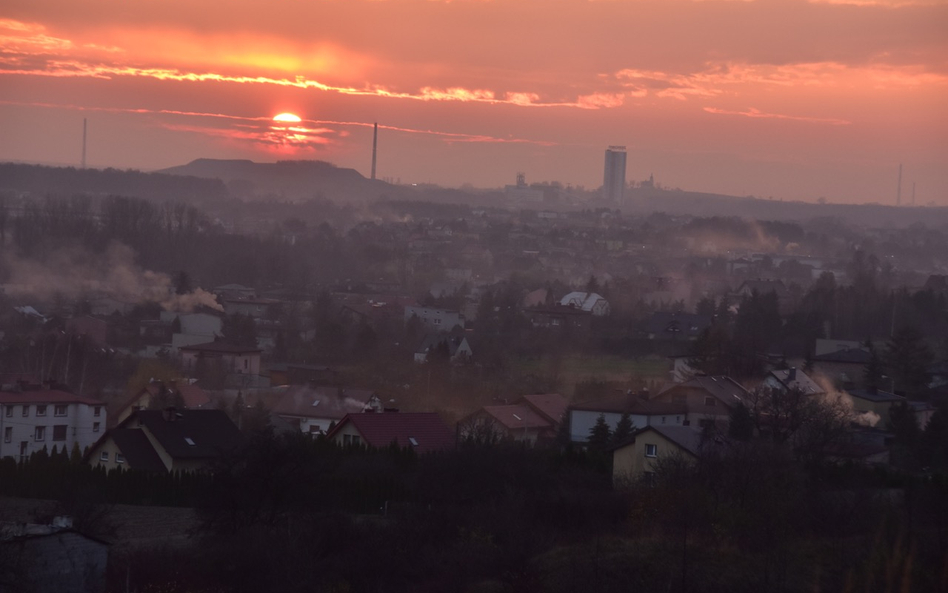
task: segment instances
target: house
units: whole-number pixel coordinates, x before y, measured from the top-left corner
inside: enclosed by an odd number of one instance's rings
[[[832,380],[834,385],[840,388],[853,388],[859,386],[864,386],[864,378],[865,368],[872,358],[871,352],[863,348],[846,348],[813,356],[810,362],[814,371]]]
[[[561,329],[572,328],[583,330],[590,330],[592,316],[590,312],[568,306],[554,304],[537,306],[523,310],[534,327],[557,328]]]
[[[554,428],[567,418],[568,400],[559,393],[545,393],[543,394],[530,394],[522,396],[518,403],[522,403],[528,406],[535,412],[552,424]]]
[[[210,396],[198,385],[185,382],[169,382],[166,386],[165,382],[153,380],[118,407],[114,412],[109,414],[109,428],[120,424],[134,412],[138,410],[153,408],[162,408],[173,405],[177,407],[192,409],[199,409],[211,404]]]
[[[199,362],[207,363],[213,361],[219,363],[224,371],[228,373],[259,375],[260,371],[260,356],[262,351],[258,348],[235,345],[224,341],[213,341],[198,344],[183,346],[179,349],[183,367],[186,372],[192,373],[198,370]]]
[[[712,325],[712,316],[678,312],[659,312],[652,314],[643,326],[643,332],[650,340],[696,340],[702,332]]]
[[[435,334],[427,334],[414,354],[414,361],[417,363],[424,363],[428,361],[428,355],[443,345],[447,348],[447,352],[451,362],[462,362],[470,359],[473,353],[472,349],[466,337],[462,334],[441,335]]]
[[[890,409],[894,406],[906,401],[904,397],[888,392],[876,389],[850,389],[845,392],[850,396],[853,406],[853,410],[861,414],[873,414],[879,417],[879,422],[873,426],[884,429],[891,429]],[[915,411],[920,428],[924,429],[931,414],[929,410],[930,406],[922,405],[917,411],[915,407],[911,408]],[[912,404],[916,402],[908,402]]]
[[[229,316],[236,314],[246,315],[255,319],[271,318],[279,307],[284,303],[278,299],[255,298],[244,298],[242,299],[223,299],[223,305],[225,314]]]
[[[364,445],[376,448],[383,448],[393,445],[415,451],[420,454],[454,448],[456,444],[456,432],[445,424],[437,413],[416,413],[384,412],[382,413],[365,413],[349,414],[326,435],[328,439],[340,445]]]
[[[101,466],[108,470],[119,468],[147,471],[202,471],[223,456],[238,449],[244,441],[237,427],[223,411],[214,409],[200,410],[177,409],[172,407],[164,410],[137,410],[115,428],[110,430],[97,442],[93,445],[85,456],[85,460],[95,466]]]
[[[0,458],[13,457],[18,460],[24,460],[44,447],[71,450],[77,445],[82,450],[91,445],[106,431],[106,405],[103,401],[44,386],[19,384],[18,391],[0,391],[0,436]]]
[[[792,296],[789,290],[782,280],[758,278],[744,281],[737,290],[734,296],[739,300],[744,297],[749,297],[756,293],[761,296],[773,293],[776,295],[778,306],[778,311],[780,315],[785,315],[791,312],[792,308]]]
[[[458,311],[431,307],[417,306],[406,306],[404,312],[404,320],[406,323],[416,316],[429,330],[448,332],[452,330],[456,327],[464,328],[464,318]]]
[[[295,385],[287,388],[278,398],[272,408],[271,414],[295,424],[302,433],[314,435],[327,433],[334,424],[338,423],[348,414],[355,414],[368,411],[383,412],[381,400],[375,392],[370,390],[326,386],[314,387],[307,385]]]
[[[0,527],[0,558],[4,559],[0,576],[1,590],[6,591],[6,583],[13,584],[11,591],[37,591],[61,593],[98,593],[106,590],[106,570],[109,552],[109,544],[103,540],[81,533],[71,527],[72,521],[64,517],[56,517],[52,525],[20,524]]]
[[[575,291],[567,294],[562,297],[559,302],[560,305],[567,306],[591,313],[594,316],[607,316],[610,312],[610,306],[607,300],[597,293]]]
[[[533,444],[540,440],[551,439],[555,436],[555,424],[549,421],[526,404],[499,405],[486,406],[462,420],[458,425],[459,438],[464,439],[485,436],[492,441],[495,437]]]
[[[234,284],[233,283],[214,287],[211,292],[217,296],[224,299],[250,299],[256,297],[256,292],[253,288],[238,284]]]
[[[654,476],[658,464],[664,459],[679,457],[685,460],[692,461],[697,460],[702,442],[702,432],[691,427],[679,426],[658,426],[646,426],[635,432],[631,438],[613,448],[613,483],[618,486],[628,484],[643,478],[648,479]]]
[[[794,368],[772,370],[763,381],[762,385],[773,390],[782,392],[793,391],[798,391],[805,395],[820,395],[825,394],[825,390],[805,373],[801,370]]]
[[[746,404],[749,394],[739,383],[726,376],[715,376],[697,375],[685,382],[668,385],[651,399],[656,402],[672,403],[684,406],[687,410],[686,424],[694,426],[704,426],[728,421],[731,408],[739,404]]]
[[[588,440],[591,431],[601,415],[612,430],[615,429],[624,414],[628,414],[635,428],[653,425],[682,426],[686,424],[688,409],[683,403],[651,400],[641,394],[630,392],[601,399],[578,403],[568,407],[568,412],[570,438],[572,442],[584,443]]]

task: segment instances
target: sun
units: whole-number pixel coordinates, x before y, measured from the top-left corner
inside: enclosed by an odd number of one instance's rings
[[[281,113],[273,117],[273,122],[290,123],[299,123],[303,120],[298,116],[291,113]]]

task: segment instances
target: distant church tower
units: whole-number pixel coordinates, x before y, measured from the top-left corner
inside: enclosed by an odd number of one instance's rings
[[[604,177],[602,194],[604,199],[611,202],[620,203],[623,201],[626,182],[626,150],[625,146],[609,146],[605,152]]]

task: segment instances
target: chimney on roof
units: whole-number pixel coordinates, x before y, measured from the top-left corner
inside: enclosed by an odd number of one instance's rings
[[[796,369],[795,367],[791,367],[788,372],[788,376],[787,380],[790,381],[794,381],[796,378]]]
[[[175,407],[171,406],[164,409],[162,413],[162,417],[164,421],[169,422],[174,422],[183,417],[183,414],[177,411]]]

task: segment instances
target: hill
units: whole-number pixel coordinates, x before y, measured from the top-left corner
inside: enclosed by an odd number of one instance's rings
[[[275,163],[260,163],[248,160],[222,160],[201,158],[184,165],[161,170],[162,174],[191,176],[208,179],[217,179],[225,183],[232,196],[243,199],[273,198],[295,202],[318,198],[325,198],[338,203],[369,202],[385,197],[391,198],[399,196],[407,191],[382,181],[368,179],[353,169],[340,168],[330,163],[321,161],[279,161]]]

